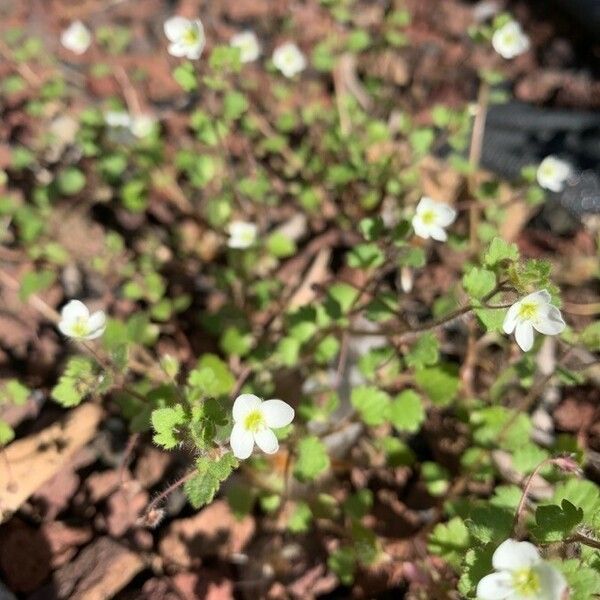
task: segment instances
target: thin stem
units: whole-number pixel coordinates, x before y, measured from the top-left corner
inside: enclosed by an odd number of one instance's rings
[[[160,503],[166,498],[174,491],[183,485],[195,475],[197,471],[194,469],[184,475],[168,487],[162,492],[153,500],[151,502],[146,509],[145,514],[147,515],[157,508]]]
[[[477,110],[473,125],[469,157],[470,172],[468,178],[468,189],[472,202],[469,209],[469,226],[470,248],[472,253],[476,255],[478,248],[478,232],[480,213],[480,207],[474,195],[476,186],[476,177],[481,158],[490,91],[489,85],[486,81],[482,80],[480,84],[477,103]]]
[[[542,468],[548,464],[551,464],[553,459],[547,458],[538,464],[530,475],[523,489],[521,497],[515,513],[512,529],[513,533],[518,535],[518,527],[521,515],[523,513],[529,491],[534,479],[539,473]]]

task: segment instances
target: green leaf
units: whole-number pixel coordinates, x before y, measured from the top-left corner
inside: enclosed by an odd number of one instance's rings
[[[600,320],[592,323],[586,327],[580,334],[579,338],[580,342],[584,345],[591,351],[596,352],[600,352]]]
[[[350,267],[355,268],[361,268],[365,269],[372,268],[376,268],[382,265],[385,261],[385,256],[382,250],[374,243],[365,243],[354,246],[347,255],[347,262]]]
[[[358,295],[358,290],[354,287],[346,283],[340,282],[329,287],[326,300],[324,304],[328,315],[332,318],[338,319],[348,313]]]
[[[470,549],[465,553],[465,558],[461,567],[462,574],[458,586],[458,591],[465,597],[471,597],[475,590],[477,584],[482,578],[493,570],[492,565],[492,555],[495,550],[495,546],[491,544],[476,550]]]
[[[389,407],[389,418],[393,426],[400,432],[416,433],[420,428],[425,419],[425,413],[420,396],[412,390],[405,390],[395,397]]]
[[[60,193],[69,196],[74,195],[82,191],[86,183],[86,179],[84,173],[80,170],[74,167],[68,167],[59,173],[57,177],[57,185]]]
[[[228,355],[243,357],[249,352],[252,346],[252,334],[242,331],[238,328],[233,326],[225,330],[221,339],[220,345],[223,351]]]
[[[469,512],[468,528],[472,536],[476,538],[485,544],[492,542],[499,544],[510,536],[513,524],[514,514],[512,510],[495,506],[487,505],[482,505],[474,508]]]
[[[297,447],[298,456],[294,468],[294,476],[301,481],[312,481],[329,468],[330,464],[330,459],[325,446],[321,440],[315,436],[310,436],[302,438]]]
[[[423,390],[433,403],[440,406],[444,406],[452,402],[458,392],[460,384],[458,376],[458,369],[456,365],[448,363],[444,363],[436,366],[417,370],[415,374],[415,381],[419,387]]]
[[[569,538],[574,528],[582,522],[584,514],[582,509],[575,506],[567,500],[563,499],[561,505],[546,505],[537,507],[535,516],[536,525],[530,529],[536,538],[540,543],[560,542]]]
[[[351,585],[354,579],[354,575],[356,568],[356,559],[355,554],[352,548],[348,546],[342,546],[333,552],[329,557],[327,562],[329,569],[339,577],[341,583],[345,585]]]
[[[459,517],[454,517],[449,522],[436,525],[429,538],[428,545],[429,551],[436,555],[440,556],[458,570],[463,557],[470,544],[470,534],[463,520]]]
[[[369,386],[360,386],[353,389],[351,393],[351,403],[358,412],[362,420],[369,426],[374,426],[382,424],[385,420],[391,401],[390,396],[385,392],[377,388]]]
[[[40,271],[33,271],[26,274],[22,279],[19,292],[19,296],[22,301],[26,301],[32,295],[40,292],[50,287],[56,279],[56,276],[54,272],[49,270],[42,270]]]
[[[177,446],[182,439],[181,435],[183,427],[186,423],[188,418],[183,407],[179,403],[173,407],[160,408],[153,411],[151,417],[152,426],[155,432],[153,439],[155,443],[162,446],[166,449],[171,449]]]
[[[286,236],[280,232],[272,233],[267,240],[267,248],[270,254],[271,254],[277,258],[285,258],[294,255],[297,249],[294,240]]]
[[[488,308],[476,308],[474,311],[481,324],[487,332],[503,332],[503,323],[508,309]]]
[[[312,511],[306,502],[299,502],[296,506],[288,521],[287,527],[290,532],[295,533],[305,533],[309,531],[313,518]]]
[[[514,450],[520,447],[524,440],[528,440],[532,425],[528,414],[515,414],[507,408],[500,406],[493,406],[481,409],[472,413],[470,417],[474,430],[473,435],[475,442],[485,447],[501,447],[508,450]],[[500,440],[501,431],[503,434]]]
[[[591,523],[597,517],[600,510],[600,489],[596,484],[591,481],[571,478],[557,485],[552,499],[552,503],[561,505],[564,500],[568,501],[573,505],[580,508],[584,511],[584,521]]]
[[[0,447],[4,446],[11,442],[14,439],[15,435],[14,431],[10,425],[4,421],[0,419]]]
[[[173,72],[173,76],[176,82],[181,86],[184,91],[189,92],[194,91],[197,87],[197,80],[193,64],[188,61],[178,66]]]
[[[589,600],[600,594],[600,572],[596,569],[582,565],[581,560],[570,559],[555,565],[565,574],[569,587],[569,600]]]
[[[184,491],[188,500],[193,507],[197,509],[211,502],[219,489],[222,482],[229,477],[232,471],[238,464],[237,460],[230,451],[217,460],[206,457],[199,458],[196,462],[197,472],[195,476],[186,482],[184,487]]]
[[[421,466],[421,475],[426,485],[428,492],[433,496],[441,496],[448,490],[449,484],[449,475],[446,469],[434,462],[430,461],[424,461]]]
[[[0,389],[0,404],[5,403],[10,403],[19,406],[25,404],[30,394],[30,390],[16,379],[8,379]]]
[[[493,290],[496,285],[496,276],[492,271],[482,268],[471,268],[463,277],[463,286],[471,298],[479,300],[481,299]]]
[[[371,490],[365,488],[358,491],[347,498],[343,505],[344,512],[352,519],[359,520],[367,515],[373,504],[373,494]]]
[[[485,254],[484,259],[486,265],[492,267],[496,266],[503,261],[515,261],[519,259],[519,252],[516,244],[507,242],[499,237],[495,237],[490,244]]]
[[[244,93],[234,90],[233,90],[226,93],[223,100],[223,115],[226,120],[235,120],[240,118],[248,109],[248,101]]]
[[[433,333],[429,332],[421,336],[406,355],[406,361],[408,366],[419,369],[437,363],[439,356],[439,344],[436,337]]]
[[[203,395],[215,397],[228,394],[232,391],[235,384],[235,378],[226,363],[222,361],[219,357],[213,354],[204,354],[199,360],[197,368],[191,371],[188,380],[189,385],[198,389]]]
[[[51,398],[64,407],[73,407],[78,405],[84,398],[100,388],[101,382],[96,371],[93,361],[85,357],[78,356],[70,359],[57,385],[51,390]]]

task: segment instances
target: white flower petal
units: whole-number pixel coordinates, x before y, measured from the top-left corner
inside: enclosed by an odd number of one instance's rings
[[[241,423],[236,423],[233,427],[230,437],[230,445],[235,456],[239,459],[246,459],[251,455],[254,445],[254,437],[252,433],[244,428]]]
[[[516,324],[515,333],[515,338],[517,343],[523,351],[528,352],[533,346],[534,338],[533,325],[528,321],[521,321]]]
[[[539,185],[544,188],[554,192],[559,192],[563,190],[566,182],[572,174],[573,170],[571,166],[568,162],[559,159],[554,156],[548,156],[539,164],[536,175]]]
[[[514,330],[517,324],[518,318],[521,302],[519,301],[513,304],[508,310],[503,323],[503,329],[506,334],[511,334]]]
[[[419,214],[413,215],[412,224],[415,235],[424,239],[430,239],[430,227],[422,222],[422,220]]]
[[[61,33],[61,44],[67,49],[78,55],[83,54],[90,46],[92,39],[91,33],[81,21],[75,21],[65,30]]]
[[[509,572],[505,571],[497,573],[493,573],[482,578],[477,585],[476,595],[479,600],[506,600],[512,597],[513,590],[512,585],[512,577]]]
[[[289,42],[276,48],[273,53],[272,59],[275,66],[288,78],[292,77],[306,68],[306,59],[296,44]]]
[[[240,59],[242,63],[246,63],[254,61],[260,56],[261,51],[261,47],[256,35],[253,31],[247,30],[234,35],[230,41],[230,46],[240,49]]]
[[[61,309],[61,321],[72,322],[79,320],[87,320],[90,315],[89,311],[85,304],[78,300],[71,300]]]
[[[423,196],[420,200],[416,208],[417,214],[434,209],[437,203],[431,197]]]
[[[186,57],[188,52],[188,47],[183,42],[177,41],[172,43],[168,47],[168,52],[171,56],[178,57]]]
[[[533,327],[539,332],[546,335],[556,335],[560,333],[565,329],[566,325],[558,308],[554,306],[549,306],[546,314],[541,316],[533,322]]]
[[[441,226],[437,225],[430,225],[429,231],[431,238],[437,241],[443,242],[447,241],[447,234],[445,230]]]
[[[232,413],[234,422],[239,423],[251,412],[260,408],[262,401],[260,398],[252,394],[241,394],[236,399],[233,406]]]
[[[502,571],[510,571],[528,568],[542,561],[538,549],[532,543],[510,539],[506,539],[495,551],[492,558],[492,563],[495,570]]]
[[[107,111],[104,116],[105,121],[108,126],[113,127],[121,127],[130,128],[132,120],[130,115],[124,111]]]
[[[165,35],[169,41],[174,42],[178,41],[185,33],[189,27],[190,21],[182,16],[175,16],[168,19],[163,26]]]
[[[292,421],[295,414],[294,410],[290,405],[283,401],[278,399],[270,399],[262,403],[261,408],[262,413],[265,419],[266,425],[271,428],[280,428],[289,425]]]
[[[97,311],[91,315],[88,321],[88,325],[90,332],[85,339],[95,339],[99,337],[104,333],[106,326],[106,314],[102,311]]]
[[[439,203],[437,209],[438,221],[438,225],[445,227],[449,226],[455,221],[457,216],[457,212],[450,206],[446,204]]]
[[[523,31],[519,23],[514,21],[510,21],[503,26],[495,31],[492,38],[492,46],[496,52],[506,59],[511,59],[525,52],[529,49],[530,43],[528,36]]]
[[[524,297],[521,301],[530,302],[535,302],[542,305],[551,303],[551,296],[547,290],[543,289],[532,293]]]
[[[278,441],[275,435],[271,429],[265,428],[260,431],[254,434],[254,440],[260,449],[264,452],[268,454],[272,454],[278,451],[279,447]]]
[[[541,589],[537,597],[544,600],[562,600],[564,593],[567,588],[567,583],[565,578],[561,572],[548,562],[543,561],[533,567],[539,578]]]

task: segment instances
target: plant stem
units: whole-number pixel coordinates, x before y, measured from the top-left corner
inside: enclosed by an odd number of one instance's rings
[[[529,490],[534,479],[543,467],[552,463],[552,458],[547,458],[538,464],[530,475],[522,491],[522,494],[514,516],[512,532],[518,536],[518,531],[517,531],[521,515],[523,513]]]
[[[469,156],[469,160],[470,170],[468,178],[468,189],[471,201],[469,212],[469,229],[470,247],[471,253],[475,255],[478,250],[478,231],[480,215],[480,207],[475,197],[476,185],[476,178],[481,158],[490,91],[489,85],[486,81],[481,80],[479,89],[476,112],[473,126]]]

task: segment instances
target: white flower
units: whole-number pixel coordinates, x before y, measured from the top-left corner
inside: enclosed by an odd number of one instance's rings
[[[230,46],[240,49],[240,59],[242,63],[246,63],[254,61],[260,56],[261,51],[261,47],[257,37],[253,31],[247,30],[234,35],[230,41]]]
[[[447,236],[445,229],[447,227],[455,221],[457,214],[455,210],[447,204],[435,201],[428,197],[422,197],[416,209],[416,212],[412,220],[412,225],[416,235],[425,239],[432,238],[438,241],[447,241]]]
[[[230,237],[228,241],[228,245],[230,248],[241,249],[245,249],[253,245],[257,237],[257,226],[252,223],[240,221],[235,221],[230,224],[228,229]]]
[[[106,326],[106,317],[104,311],[98,311],[90,315],[88,308],[80,300],[71,300],[61,309],[61,318],[58,324],[58,329],[66,336],[78,339],[90,340],[97,338],[103,334]]]
[[[282,400],[274,399],[264,401],[252,394],[242,394],[235,400],[233,408],[233,418],[234,424],[230,438],[230,444],[235,456],[240,459],[246,459],[251,455],[255,442],[266,454],[272,454],[278,451],[279,446],[278,441],[272,429],[284,427],[290,424],[294,417],[294,409]]]
[[[556,568],[541,558],[536,547],[532,543],[506,539],[495,551],[492,558],[492,563],[496,572],[482,578],[479,582],[477,588],[477,599],[482,600],[561,600],[567,587],[566,579]]]
[[[556,335],[562,332],[566,326],[559,309],[551,304],[551,296],[545,289],[530,294],[513,304],[509,309],[504,320],[503,327],[505,333],[510,334],[514,331],[517,343],[523,351],[528,351],[532,348],[534,339],[534,329],[545,335]]]
[[[530,46],[530,42],[529,38],[523,31],[519,23],[512,20],[495,31],[492,38],[492,46],[496,52],[506,59],[511,59],[527,51]]]
[[[104,114],[104,118],[107,125],[117,128],[117,127],[130,128],[132,121],[131,117],[128,112],[122,111],[108,111]]]
[[[554,192],[559,192],[563,190],[567,179],[571,176],[573,171],[570,164],[553,156],[548,156],[539,164],[536,175],[539,185],[544,188]]]
[[[138,138],[143,138],[150,134],[156,122],[155,118],[148,114],[142,114],[133,116],[124,111],[107,111],[104,116],[106,124],[115,128],[124,128],[130,130],[133,135]]]
[[[169,54],[176,57],[183,57],[194,60],[200,57],[204,48],[206,39],[202,22],[198,19],[192,20],[179,16],[173,16],[164,23],[164,31],[166,36],[171,43],[168,48]]]
[[[141,114],[133,117],[129,128],[135,137],[140,138],[148,136],[152,131],[155,125],[156,121],[154,117],[148,114]]]
[[[281,71],[286,77],[290,78],[302,71],[306,68],[307,62],[305,57],[296,44],[289,42],[276,48],[273,53],[272,59],[275,67]]]
[[[84,54],[91,44],[92,38],[91,34],[87,27],[80,21],[75,21],[70,24],[68,28],[63,31],[61,35],[61,44],[67,49],[78,55]]]

